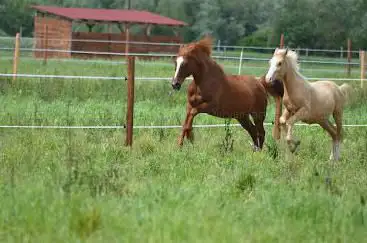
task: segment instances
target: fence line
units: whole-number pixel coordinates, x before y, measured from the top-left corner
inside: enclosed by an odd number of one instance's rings
[[[66,39],[52,38],[48,38],[49,41],[53,41],[76,42],[82,42],[105,43],[113,43],[126,44],[126,43],[138,45],[148,45],[169,46],[179,46],[186,43],[177,43],[157,42],[153,42],[125,41],[106,40],[86,39]],[[247,46],[225,45],[213,45],[213,49],[223,48],[244,49],[270,50],[274,50],[277,46],[271,47]],[[290,48],[293,50],[303,51],[310,52],[327,52],[342,53],[346,53],[349,51],[346,49],[327,49],[307,48]],[[34,42],[35,39],[42,40],[46,38],[22,37],[22,40]],[[0,40],[14,40],[14,37],[0,37]],[[351,50],[352,53],[359,53],[359,51],[355,51]]]
[[[171,58],[176,56],[176,54],[160,53],[131,53],[111,52],[81,51],[69,50],[53,49],[31,48],[19,48],[20,51],[27,51],[52,52],[67,53],[84,54],[101,55],[120,56],[127,57],[125,56],[148,57],[164,57]],[[237,60],[259,61],[266,62],[270,59],[268,58],[244,57],[240,57],[234,56],[229,56],[213,55],[212,57],[216,59]],[[349,65],[354,65],[359,66],[359,62],[335,61],[308,60],[299,60],[300,63],[307,63],[326,64]],[[1,47],[0,50],[9,50],[13,51],[15,48],[7,48]]]
[[[55,75],[33,74],[20,74],[0,73],[0,77],[18,77],[39,78],[51,78],[72,79],[87,79],[108,80],[126,80],[125,76],[121,77],[103,76],[83,76],[61,75]],[[367,79],[355,78],[308,78],[305,80],[324,80],[343,81],[367,81]],[[171,77],[135,77],[135,80],[152,81],[165,80],[169,81],[173,78]],[[192,80],[192,77],[188,77],[187,80]],[[261,77],[256,77],[259,78]]]
[[[62,62],[72,62],[80,64],[96,64],[113,65],[117,65],[126,64],[126,61],[99,60],[95,60],[91,59],[92,60],[82,59],[72,59],[66,58],[64,59],[50,59],[47,61]],[[335,69],[312,68],[300,68],[300,71],[313,72],[328,72],[341,73],[345,73],[345,70]],[[137,59],[136,64],[142,65],[155,66],[159,65],[160,66],[172,66],[172,64],[165,62],[155,62],[138,60]],[[43,62],[42,58],[38,60],[34,58],[30,57],[21,57],[22,61],[27,61],[32,62],[36,61]],[[242,63],[242,68],[261,69],[265,69],[268,67],[264,66],[247,66],[243,64]],[[239,67],[236,65],[223,65],[224,67],[229,68],[237,69]],[[14,58],[10,56],[8,57],[0,57],[0,60],[13,60]],[[351,70],[352,72],[356,72],[360,70],[353,69],[355,70]]]
[[[111,126],[71,126],[41,125],[0,125],[0,128],[7,129],[125,129],[126,126],[117,125]],[[137,125],[132,127],[135,129],[171,129],[182,128],[182,125],[152,125],[148,126],[140,125],[142,126]],[[227,124],[202,124],[198,125],[193,125],[194,128],[212,128],[225,127]],[[343,127],[354,128],[363,127],[367,127],[367,124],[344,124]],[[320,125],[317,124],[310,124],[312,125],[302,123],[298,123],[294,126],[312,127],[316,127]],[[230,127],[241,127],[241,124],[229,124]],[[271,123],[264,123],[264,126],[269,126],[274,125]]]
[[[72,79],[90,79],[109,80],[125,80],[125,77],[98,76],[81,76],[63,75],[52,75],[34,74],[8,74],[0,73],[0,77],[19,77],[38,78],[53,78]]]

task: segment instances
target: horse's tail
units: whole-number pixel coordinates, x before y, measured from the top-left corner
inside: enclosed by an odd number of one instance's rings
[[[339,86],[339,90],[342,92],[343,96],[343,104],[348,103],[348,102],[350,98],[351,92],[352,94],[353,89],[349,84],[345,83],[343,83],[343,84]]]

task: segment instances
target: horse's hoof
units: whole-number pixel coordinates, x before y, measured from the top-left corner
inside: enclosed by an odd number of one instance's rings
[[[289,146],[289,149],[291,153],[294,153],[296,151],[296,147],[294,146]]]
[[[256,146],[253,146],[253,152],[260,152],[261,150],[262,149]]]
[[[292,143],[288,143],[289,148],[291,153],[295,153],[300,144],[300,141],[296,140],[298,141],[296,141]]]

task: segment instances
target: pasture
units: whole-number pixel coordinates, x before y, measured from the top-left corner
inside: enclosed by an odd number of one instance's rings
[[[340,162],[334,165],[329,162],[330,137],[318,127],[295,126],[295,136],[302,139],[298,154],[290,154],[282,142],[277,147],[271,136],[271,126],[266,126],[265,150],[254,154],[249,144],[250,138],[240,127],[194,128],[195,144],[186,142],[181,150],[177,147],[177,137],[182,129],[135,129],[133,149],[123,147],[125,134],[123,129],[40,129],[0,128],[1,139],[0,186],[0,240],[6,242],[360,242],[367,237],[366,185],[367,181],[367,127],[345,127]],[[120,126],[124,124],[126,104],[126,82],[122,80],[102,80],[18,78],[13,85],[11,78],[0,78],[0,125]],[[182,125],[185,114],[187,80],[181,91],[169,94],[172,90],[169,81],[136,79],[134,125]],[[81,60],[67,61],[51,60],[45,65],[28,57],[20,60],[18,73],[39,74],[105,76],[126,77],[126,64],[117,62]],[[359,89],[359,82],[350,82],[357,90],[345,111],[343,124],[367,124],[367,93]],[[136,62],[136,77],[172,77],[174,66],[169,60]],[[301,72],[307,77],[345,77],[345,66],[301,64]],[[263,75],[267,69],[267,62],[245,61],[241,73]],[[223,124],[225,120],[201,114],[195,118],[195,124]],[[12,64],[10,59],[4,58],[0,60],[0,73],[11,73]],[[228,73],[237,73],[237,62],[221,61]],[[269,101],[266,123],[274,119],[273,99]],[[352,69],[352,77],[359,78],[359,68]],[[233,140],[233,152],[224,150]]]

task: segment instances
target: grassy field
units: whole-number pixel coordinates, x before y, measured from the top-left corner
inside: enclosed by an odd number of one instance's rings
[[[120,129],[88,130],[0,128],[0,183],[0,242],[9,242],[362,242],[367,236],[367,210],[365,205],[367,176],[367,127],[345,127],[342,148],[342,160],[333,166],[328,160],[330,151],[330,137],[318,127],[296,127],[295,134],[302,142],[298,154],[290,154],[283,143],[276,144],[271,137],[271,126],[267,126],[266,148],[260,153],[252,153],[249,135],[238,127],[195,129],[195,144],[186,143],[180,151],[176,144],[180,129],[135,129],[133,150],[123,147],[125,132]],[[13,84],[10,79],[0,78],[0,125],[122,125],[125,119],[126,99],[126,82],[113,80],[26,79],[20,78]],[[137,81],[134,125],[180,125],[184,118],[186,89],[188,81],[181,91],[169,95],[171,88],[168,81]],[[51,60],[47,65],[27,59],[20,62],[19,73],[78,75],[126,76],[126,66],[122,63],[60,62]],[[358,90],[345,110],[344,124],[367,124],[367,92]],[[174,65],[158,62],[137,62],[136,77],[172,77]],[[251,63],[243,63],[246,73],[261,75],[266,69],[266,65]],[[196,117],[195,124],[223,124],[224,120],[203,114]],[[340,66],[328,66],[336,72],[320,72],[311,76],[328,77],[346,77]],[[11,60],[0,59],[0,73],[11,73]],[[272,100],[268,108],[267,122],[273,121],[274,109]],[[227,141],[233,141],[233,151],[225,151]],[[236,68],[226,67],[226,71],[237,73]],[[351,77],[359,77],[356,70]],[[260,65],[253,69],[250,64]],[[229,66],[234,63],[222,63]]]

